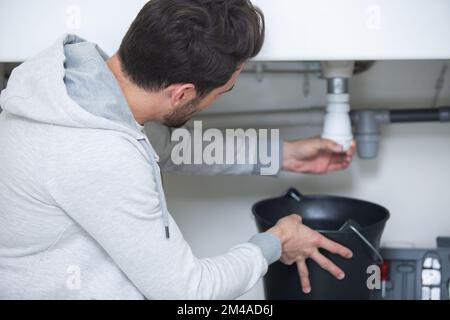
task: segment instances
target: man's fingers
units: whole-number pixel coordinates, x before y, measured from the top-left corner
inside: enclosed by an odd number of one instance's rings
[[[335,277],[340,280],[344,279],[345,275],[345,273],[330,260],[324,256],[317,250],[311,257],[315,262],[319,264],[320,267],[327,271]]]
[[[329,170],[327,171],[337,171],[348,168],[352,162],[352,158],[347,156],[344,154],[333,154],[328,168]]]
[[[336,153],[331,155],[331,162],[335,163],[342,162],[346,157],[346,155],[341,153]]]
[[[356,143],[357,142],[353,141],[350,148],[347,150],[346,155],[350,157],[354,157],[353,156],[356,150]]]
[[[351,162],[353,158],[354,157],[345,154],[339,153],[341,154],[333,154],[331,157],[331,161],[334,163]]]
[[[320,151],[326,151],[336,153],[342,153],[344,148],[334,141],[326,139],[323,139],[319,138],[319,144],[318,146]]]
[[[330,240],[325,237],[322,237],[320,241],[319,247],[320,247],[334,254],[336,254],[348,259],[352,257],[353,255],[352,251],[345,247],[335,242]]]
[[[340,171],[345,168],[346,168],[344,164],[340,163],[336,163],[334,164],[330,164],[328,168],[327,172],[333,172]]]
[[[311,287],[309,277],[309,272],[305,262],[304,260],[302,261],[297,262],[297,266],[301,283],[302,289],[305,294],[309,294],[311,291]]]
[[[336,142],[332,140],[327,139],[317,138],[318,144],[317,144],[319,151],[325,151],[332,152],[336,154],[341,154],[346,156],[352,158],[356,150],[356,143],[357,142],[353,141],[349,149],[345,151],[344,152],[343,147]]]

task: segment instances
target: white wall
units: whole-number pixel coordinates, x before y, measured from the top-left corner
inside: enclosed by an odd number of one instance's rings
[[[314,193],[350,196],[376,202],[388,208],[391,214],[382,243],[406,242],[421,247],[434,247],[436,235],[450,236],[450,123],[438,124],[416,124],[392,125],[384,128],[380,154],[376,160],[367,161],[356,159],[350,170],[325,176],[309,176],[283,173],[280,177],[193,177],[166,175],[165,186],[171,211],[198,256],[212,256],[222,253],[232,246],[248,239],[257,230],[250,210],[253,203],[260,199],[279,195],[293,185],[305,194]],[[431,104],[435,83],[444,61],[428,62],[381,62],[368,72],[355,77],[351,85],[353,104],[362,107],[427,107]],[[267,77],[259,84],[252,75],[244,75],[233,93],[222,99],[212,108],[212,112],[246,109],[251,110],[321,105],[325,103],[324,84],[320,79],[312,82],[312,95],[308,98],[301,97],[302,76],[277,76]],[[318,128],[303,127],[282,130],[282,134],[288,138],[314,135],[320,132]],[[450,106],[450,74],[445,84],[440,104]],[[263,299],[263,292],[261,283],[243,297],[250,299]]]

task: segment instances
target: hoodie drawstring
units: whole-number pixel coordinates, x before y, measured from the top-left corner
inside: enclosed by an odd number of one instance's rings
[[[169,215],[165,195],[163,190],[162,183],[161,173],[158,163],[157,165],[157,160],[153,152],[151,151],[149,143],[146,139],[140,139],[138,140],[145,150],[149,157],[149,162],[153,170],[156,180],[157,191],[159,195],[159,197],[162,213],[163,220],[165,231],[165,235],[168,240],[170,238],[169,225]]]

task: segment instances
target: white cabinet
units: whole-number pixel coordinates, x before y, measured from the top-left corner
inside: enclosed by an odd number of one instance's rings
[[[58,37],[65,33],[74,33],[99,44],[110,55],[117,50],[122,38],[138,12],[147,1],[143,0],[9,0],[0,0],[0,61],[4,62],[11,61],[22,61],[54,43]]]
[[[445,0],[277,0],[253,0],[253,3],[261,7],[266,15],[267,23],[267,40],[263,51],[257,59],[262,60],[362,60],[419,59],[450,59],[450,1]],[[99,44],[110,54],[117,50],[121,39],[139,10],[148,0],[0,0],[0,61],[21,61],[31,56],[52,43],[62,33],[75,33]]]
[[[450,59],[450,1],[446,0],[302,0],[252,0],[265,11],[267,22],[267,41],[260,58],[268,60],[383,60],[400,59],[404,60],[417,59]]]

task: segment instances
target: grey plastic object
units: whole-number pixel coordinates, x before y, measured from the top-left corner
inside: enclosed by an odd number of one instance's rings
[[[354,132],[357,143],[357,149],[359,157],[363,159],[373,159],[377,157],[379,149],[379,145],[381,137],[381,125],[391,123],[433,122],[450,122],[450,107],[442,107],[440,108],[414,109],[384,110],[367,110],[353,111],[351,114],[353,123],[355,127],[355,132]]]
[[[439,247],[434,249],[411,249],[389,248],[382,248],[381,253],[384,259],[389,265],[389,278],[386,284],[386,289],[385,300],[422,300],[422,277],[423,263],[428,256],[439,260],[441,267],[441,282],[440,287],[441,295],[440,300],[449,300],[450,270],[450,248]],[[376,294],[376,299],[382,299],[381,294],[381,289]]]
[[[438,237],[437,240],[437,247],[440,248],[449,248],[450,250],[450,237]]]
[[[443,122],[450,122],[450,107],[442,107],[444,108],[440,108],[440,121]]]
[[[355,125],[355,136],[357,143],[357,149],[359,157],[363,159],[372,159],[377,157],[378,153],[381,134],[380,124],[385,124],[390,122],[389,117],[389,111],[383,110],[366,110],[362,111],[353,112],[353,122]]]

